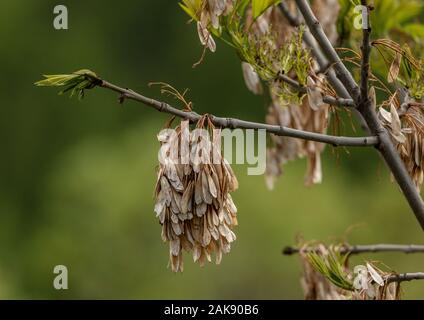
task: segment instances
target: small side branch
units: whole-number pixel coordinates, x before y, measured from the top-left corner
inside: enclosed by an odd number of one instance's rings
[[[324,96],[323,98],[323,102],[333,106],[346,107],[355,107],[355,103],[352,99],[342,98],[330,96]],[[286,83],[292,87],[293,89],[302,94],[306,94],[307,93],[307,89],[295,80],[283,74],[279,74],[277,79]]]
[[[352,255],[366,253],[392,252],[401,252],[406,254],[415,253],[424,253],[424,245],[414,245],[384,244],[376,244],[372,245],[357,245],[349,246],[351,245],[344,246],[340,248],[340,254],[348,254]],[[312,252],[316,249],[312,248],[301,249],[296,247],[292,247],[288,246],[283,249],[282,253],[285,255],[291,255],[298,254],[300,251],[305,252]]]
[[[424,253],[424,245],[409,245],[387,244],[376,244],[372,245],[347,245],[340,247],[338,251],[342,254],[346,254],[350,255],[366,253],[389,252],[399,252],[407,254],[416,253]],[[400,283],[401,282],[416,280],[424,280],[424,272],[417,272],[415,273],[404,273],[398,274],[394,273],[389,275],[385,277],[386,284],[396,282]],[[301,248],[293,247],[288,246],[283,249],[283,255],[292,255],[297,254],[301,252],[304,253],[317,252],[320,248],[309,247],[305,248]]]
[[[223,118],[212,115],[209,116],[212,122],[217,126],[224,128],[229,128],[233,129],[237,128],[246,129],[262,129],[272,134],[313,141],[329,144],[336,146],[374,146],[378,144],[378,138],[374,136],[364,137],[352,137],[334,136],[299,130],[286,127],[253,122],[232,118]],[[194,112],[189,112],[178,109],[164,102],[158,101],[154,99],[146,97],[132,90],[123,88],[103,80],[101,80],[99,86],[113,91],[119,93],[122,99],[128,99],[140,102],[157,110],[166,113],[185,119],[187,119],[194,123],[201,119],[202,116]]]
[[[360,102],[359,109],[364,105],[366,105],[369,99],[368,98],[369,77],[370,73],[370,56],[371,52],[370,37],[371,31],[369,19],[369,14],[368,17],[368,25],[363,30],[363,40],[361,48],[362,55],[361,68],[361,72],[360,95]],[[361,4],[369,10],[367,3],[367,0],[361,0]]]

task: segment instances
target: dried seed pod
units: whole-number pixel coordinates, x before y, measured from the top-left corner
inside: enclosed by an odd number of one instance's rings
[[[237,210],[230,193],[238,188],[238,183],[230,164],[221,156],[220,147],[220,130],[214,130],[213,142],[200,140],[199,136],[190,135],[188,121],[182,121],[180,126],[176,128],[177,135],[162,132],[158,135],[158,139],[167,152],[161,152],[160,162],[155,193],[156,197],[155,212],[162,227],[162,239],[169,244],[169,264],[174,272],[183,271],[183,251],[192,253],[194,261],[202,265],[211,260],[213,253],[217,264],[221,262],[223,253],[228,253],[236,237],[232,230],[237,224],[236,214]],[[187,164],[174,163],[174,159],[166,158],[171,147],[180,147],[177,153],[177,160],[181,161],[185,155],[190,154]],[[210,163],[213,158],[214,163]]]
[[[198,33],[200,41],[202,45],[207,47],[211,52],[215,52],[216,50],[216,44],[212,36],[208,30],[202,23],[203,22],[198,22],[197,25]]]
[[[215,52],[216,50],[216,45],[214,40],[208,28],[220,29],[220,17],[229,14],[233,9],[233,4],[234,0],[203,0],[199,5],[199,10],[196,14],[198,21],[198,25],[197,23],[199,37],[201,44],[209,49],[210,51]]]
[[[388,75],[388,82],[391,83],[395,82],[398,77],[400,69],[401,62],[402,60],[402,56],[400,53],[396,53],[395,57],[390,67]]]
[[[307,92],[309,104],[311,108],[315,111],[318,111],[323,104],[324,106],[323,97],[323,96],[321,92],[317,86],[314,80],[310,77],[308,77],[307,80]]]
[[[419,191],[420,191],[423,183],[424,173],[423,146],[424,136],[424,117],[422,109],[418,106],[412,105],[400,116],[395,106],[391,103],[390,108],[390,113],[380,106],[378,115],[383,125],[388,131],[405,165],[407,170]]]
[[[308,162],[308,166],[305,178],[305,185],[309,186],[313,184],[321,183],[322,179],[321,157],[321,153],[324,149],[325,145],[321,143],[310,141],[303,141],[286,137],[274,136],[270,136],[274,145],[268,149],[267,158],[266,178],[267,186],[272,189],[276,178],[281,175],[283,171],[281,167],[289,161],[307,156]],[[277,100],[269,107],[266,122],[272,125],[279,125],[312,132],[325,133],[327,129],[328,117],[328,105],[321,105],[318,110],[314,111],[306,98],[301,105],[290,105],[282,107]]]
[[[246,62],[242,62],[242,69],[245,82],[246,85],[249,90],[253,93],[257,95],[263,94],[263,90],[260,78],[259,76],[254,69],[250,64]]]

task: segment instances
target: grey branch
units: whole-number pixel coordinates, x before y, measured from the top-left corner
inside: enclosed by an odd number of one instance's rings
[[[389,133],[384,129],[379,120],[374,109],[370,104],[368,97],[366,102],[361,101],[361,93],[359,88],[352,75],[343,63],[324,32],[321,25],[313,13],[311,8],[306,0],[295,0],[298,7],[311,33],[318,43],[329,62],[333,65],[337,75],[355,102],[358,109],[365,120],[372,134],[378,136],[379,140],[377,147],[383,157],[396,180],[422,228],[424,231],[424,203],[417,189],[411,179],[398,153],[391,140]]]
[[[384,244],[376,244],[372,245],[348,245],[340,247],[340,253],[343,254],[350,254],[350,255],[366,253],[391,252],[400,252],[408,254],[413,253],[424,253],[424,245],[414,245]],[[306,252],[316,251],[314,248],[310,248],[302,249],[288,246],[283,249],[283,255],[291,255],[299,253],[302,250]]]
[[[305,87],[300,84],[295,80],[286,75],[282,74],[279,74],[277,78],[278,79],[288,84],[294,89],[300,93],[301,93],[305,94],[307,91],[306,87]]]
[[[211,120],[216,125],[223,128],[229,128],[233,129],[237,128],[246,129],[263,129],[272,134],[313,141],[329,144],[336,146],[375,146],[378,142],[377,137],[352,137],[334,136],[299,130],[281,126],[270,125],[262,123],[251,122],[233,118],[223,118],[208,114]],[[202,116],[194,112],[189,112],[178,109],[166,103],[146,97],[132,90],[122,88],[99,78],[100,82],[99,86],[116,92],[120,94],[121,98],[128,99],[140,102],[157,110],[166,113],[185,119],[187,119],[194,123],[201,119]]]
[[[366,253],[393,252],[399,252],[407,254],[416,253],[424,253],[424,245],[417,245],[381,244],[376,244],[372,245],[356,245],[352,246],[348,245],[341,247],[339,252],[342,254],[348,254],[350,255]],[[424,272],[417,272],[415,273],[411,273],[393,274],[389,275],[386,279],[386,283],[397,282],[402,282],[416,280],[424,280]],[[306,248],[302,249],[288,246],[283,249],[283,255],[292,255],[297,254],[302,251],[303,252],[313,252],[316,250],[313,248]]]
[[[424,272],[415,272],[417,273],[412,273],[394,274],[389,276],[386,280],[387,283],[396,282],[402,282],[416,280],[423,280],[424,278]]]
[[[342,98],[329,96],[324,96],[323,98],[323,102],[328,104],[330,105],[342,107],[354,107],[355,105],[354,101],[351,99]],[[295,80],[285,75],[281,74],[279,76],[278,74],[278,79],[288,84],[294,89],[300,93],[305,94],[307,91],[306,87],[305,87],[300,84]]]

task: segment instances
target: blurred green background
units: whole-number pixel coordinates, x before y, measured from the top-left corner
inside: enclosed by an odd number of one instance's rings
[[[290,299],[303,298],[299,282],[300,266],[296,257],[285,257],[280,254],[283,247],[294,243],[296,235],[301,234],[307,239],[331,240],[344,234],[349,227],[358,225],[347,238],[353,244],[382,243],[424,243],[423,233],[396,185],[391,182],[383,163],[372,149],[350,149],[350,155],[340,150],[340,160],[329,147],[324,155],[324,184],[310,188],[303,187],[305,160],[287,165],[273,192],[266,190],[263,176],[247,176],[245,166],[234,166],[241,187],[233,196],[239,210],[238,238],[230,254],[225,256],[220,266],[210,264],[203,268],[193,264],[187,255],[184,274],[174,274],[167,268],[168,248],[160,239],[160,228],[153,212],[153,195],[158,146],[155,136],[169,117],[132,102],[119,106],[115,94],[102,90],[90,91],[82,102],[57,95],[54,89],[37,88],[32,85],[44,73],[70,72],[83,68],[90,68],[106,79],[159,98],[158,90],[146,87],[149,81],[165,81],[180,89],[189,88],[195,110],[263,122],[266,98],[253,96],[245,87],[238,57],[220,41],[216,55],[208,54],[203,64],[194,70],[191,65],[198,60],[202,51],[195,29],[175,1],[162,0],[88,1],[45,1],[3,0],[0,4],[0,86],[1,90],[0,125],[1,149],[0,170],[0,298],[47,298],[212,299]],[[424,255],[375,254],[355,258],[354,263],[360,263],[363,258],[381,260],[399,272],[424,271]],[[58,31],[53,28],[53,7],[64,3],[69,9],[69,31]],[[52,286],[54,265],[65,264],[69,270],[69,290],[57,291]],[[406,298],[424,298],[424,281],[403,284]]]

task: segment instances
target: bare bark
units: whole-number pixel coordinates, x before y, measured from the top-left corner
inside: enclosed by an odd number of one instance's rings
[[[347,245],[340,248],[339,251],[342,254],[354,255],[358,254],[369,253],[394,252],[399,252],[407,254],[418,253],[424,253],[424,245],[416,245],[380,244],[376,244],[372,245],[352,245],[354,246]],[[415,273],[410,273],[394,274],[390,275],[385,279],[386,283],[398,282],[402,282],[416,280],[424,280],[424,272],[417,272]],[[300,249],[302,248],[291,247],[289,246],[283,249],[282,253],[285,255],[292,255],[297,254],[302,251],[303,252],[314,252],[315,250],[313,247]]]
[[[396,282],[402,282],[416,280],[423,280],[424,278],[424,272],[418,272],[414,273],[410,273],[396,274],[390,276],[386,279],[387,283]]]
[[[323,98],[323,102],[330,105],[342,107],[354,107],[355,105],[354,101],[352,100],[353,99],[328,96],[324,96]],[[304,93],[303,94],[307,93],[307,89],[295,80],[285,75],[281,74],[279,76],[278,74],[278,79],[288,84],[295,90],[300,93]]]
[[[412,245],[414,244],[409,245],[389,244],[376,244],[372,245],[355,245],[351,246],[351,245],[344,246],[340,248],[340,254],[348,254],[352,255],[366,253],[391,252],[400,252],[408,254],[413,253],[424,253],[424,245]],[[303,249],[288,246],[283,249],[283,255],[291,255],[299,253]],[[305,250],[308,251],[314,251],[313,247]]]

